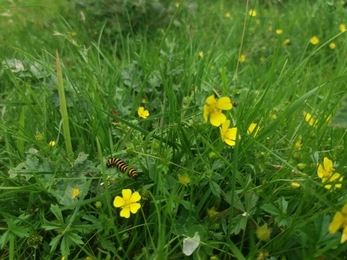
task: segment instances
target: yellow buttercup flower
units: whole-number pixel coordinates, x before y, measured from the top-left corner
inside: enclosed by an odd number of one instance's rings
[[[235,146],[236,142],[237,137],[238,139],[237,132],[237,127],[229,128],[230,122],[230,120],[226,120],[222,125],[220,128],[221,137],[224,142],[225,142],[230,146]]]
[[[283,31],[282,29],[276,29],[276,32],[275,30],[276,34],[280,35],[284,32]]]
[[[218,214],[219,212],[214,208],[216,207],[212,207],[212,208],[207,210],[208,216],[211,217],[212,217]]]
[[[54,147],[56,146],[56,142],[54,141],[50,141],[49,143],[49,147],[53,148]]]
[[[141,207],[140,203],[136,203],[142,198],[138,192],[131,193],[133,192],[129,189],[123,189],[122,192],[123,198],[119,196],[116,196],[113,203],[114,207],[118,208],[122,208],[120,215],[121,217],[128,218],[130,217],[130,212],[134,214],[138,211]]]
[[[339,27],[340,32],[343,32],[347,30],[345,24],[340,24]]]
[[[317,45],[319,42],[319,38],[317,36],[313,36],[310,40],[310,43],[313,45]]]
[[[144,107],[139,107],[138,112],[139,117],[144,118],[144,119],[148,117],[149,116],[149,112],[147,109],[146,111]]]
[[[324,156],[323,163],[318,165],[317,173],[318,177],[322,179],[322,183],[329,182],[333,182],[335,181],[342,182],[343,178],[339,173],[336,173],[334,167],[333,169],[333,164],[331,160]],[[333,184],[328,184],[324,186],[327,189],[331,189],[333,185],[334,186],[337,188],[341,188],[342,184],[340,183],[339,183],[332,185]]]
[[[204,107],[204,110],[203,115],[206,122],[209,118],[209,120],[212,125],[217,127],[224,123],[226,120],[226,116],[220,111],[224,110],[228,110],[232,109],[232,105],[231,101],[229,97],[223,97],[217,100],[216,99],[213,94],[206,99],[206,103]]]
[[[331,49],[335,49],[336,47],[336,43],[333,42],[329,44],[329,48]]]
[[[230,18],[231,16],[230,12],[227,12],[225,15],[226,18]]]
[[[72,189],[71,196],[72,199],[76,198],[81,192],[81,191],[78,187],[77,185],[76,187]]]
[[[345,204],[342,209],[341,211],[336,212],[334,216],[332,221],[329,226],[329,233],[333,234],[337,232],[340,228],[343,228],[342,234],[341,238],[340,243],[344,243],[347,239],[347,204]]]
[[[303,144],[301,139],[299,139],[295,144],[295,148],[299,150],[301,149]]]
[[[257,14],[256,10],[252,9],[249,11],[249,15],[253,17],[255,17]]]
[[[190,177],[189,176],[187,173],[182,173],[184,174],[178,174],[178,179],[181,184],[185,186],[187,186],[190,181]]]
[[[242,63],[246,61],[246,56],[243,54],[242,53],[238,59],[239,62]]]

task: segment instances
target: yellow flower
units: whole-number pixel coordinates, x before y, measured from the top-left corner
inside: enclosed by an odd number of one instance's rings
[[[313,45],[317,45],[319,42],[319,40],[317,36],[313,36],[310,40],[310,43]]]
[[[322,179],[322,183],[329,182],[333,182],[335,181],[342,182],[343,178],[339,173],[333,172],[336,170],[333,168],[333,164],[331,160],[324,156],[323,163],[318,165],[317,173],[318,177]],[[328,184],[324,186],[326,189],[330,189],[332,188],[332,184]],[[340,183],[336,184],[333,185],[337,188],[341,188],[342,184]]]
[[[315,118],[313,118],[311,114],[306,112],[304,112],[304,116],[305,120],[310,126],[315,127],[316,127],[317,121]]]
[[[175,2],[176,9],[177,8],[180,6],[180,2]]]
[[[144,119],[148,117],[149,116],[149,112],[147,109],[146,111],[144,107],[139,107],[138,112],[139,117],[144,118]]]
[[[186,173],[182,174],[178,174],[178,179],[181,184],[185,186],[188,186],[186,185],[190,182],[190,178],[188,174]]]
[[[241,63],[246,61],[246,56],[243,54],[242,53],[238,59],[239,62]]]
[[[295,148],[299,150],[302,148],[302,141],[300,138],[295,144]]]
[[[230,18],[231,16],[230,12],[227,12],[225,15],[226,18]]]
[[[339,27],[340,32],[343,32],[347,30],[345,24],[340,24]]]
[[[283,31],[282,29],[276,29],[276,34],[280,35],[284,32]]]
[[[71,31],[70,34],[73,38],[74,37],[78,34],[74,31]]]
[[[204,56],[204,54],[201,50],[198,54],[199,58],[201,58],[201,60]]]
[[[76,198],[80,193],[81,191],[78,187],[77,185],[76,187],[72,189],[71,196],[72,199]]]
[[[336,47],[336,43],[333,42],[329,44],[329,48],[331,49],[335,49]]]
[[[136,203],[142,198],[138,192],[131,193],[133,192],[129,189],[123,189],[122,192],[123,198],[119,196],[116,196],[113,203],[114,207],[118,208],[122,208],[120,215],[121,217],[128,218],[130,217],[130,212],[134,214],[138,211],[141,207],[140,203]]]
[[[255,123],[251,123],[249,127],[248,128],[247,133],[254,136],[255,137],[258,133],[260,128],[256,126],[258,125]]]
[[[215,207],[212,207],[210,210],[209,208],[207,212],[209,217],[212,217],[218,214],[218,211],[216,211]]]
[[[345,204],[342,209],[341,211],[335,213],[335,214],[332,221],[329,226],[329,233],[333,234],[337,232],[340,228],[344,228],[343,229],[341,238],[340,243],[344,243],[347,239],[347,204]]]
[[[49,144],[49,146],[53,148],[54,146],[55,148],[56,142],[54,141],[50,141]]]
[[[203,115],[206,122],[209,118],[209,120],[212,125],[217,127],[219,126],[226,121],[226,116],[220,111],[224,110],[228,110],[232,109],[232,105],[231,101],[229,97],[223,97],[217,100],[214,96],[213,94],[206,99],[206,103],[204,107],[204,111]]]
[[[224,142],[225,142],[230,146],[235,146],[237,137],[237,127],[229,128],[230,122],[230,120],[226,120],[222,125],[220,128],[221,137]]]
[[[253,17],[255,17],[257,14],[256,10],[252,9],[249,11],[249,15]]]

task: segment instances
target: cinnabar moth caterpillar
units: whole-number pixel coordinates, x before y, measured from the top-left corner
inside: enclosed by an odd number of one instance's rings
[[[130,177],[137,178],[138,176],[138,174],[136,170],[128,166],[125,162],[118,158],[112,158],[108,160],[106,165],[108,168],[113,167],[117,167],[120,171],[124,173],[127,172]],[[129,170],[127,169],[129,168]],[[127,171],[128,170],[128,173]]]

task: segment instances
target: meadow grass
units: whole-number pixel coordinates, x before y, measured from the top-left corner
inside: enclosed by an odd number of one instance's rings
[[[339,102],[346,93],[346,37],[344,29],[346,10],[341,3],[321,1],[255,2],[231,1],[182,1],[180,5],[172,5],[175,11],[169,24],[154,31],[142,30],[109,38],[104,33],[106,26],[91,34],[70,7],[63,0],[46,7],[46,1],[11,1],[1,8],[1,49],[0,136],[1,140],[0,173],[0,259],[300,259],[345,259],[347,244],[341,242],[341,231],[329,232],[334,215],[346,205],[345,178],[347,158],[345,130],[328,126],[339,107]],[[219,128],[204,120],[203,111],[207,97],[230,97],[234,108],[223,111],[232,127],[237,127],[238,137],[231,146],[222,140]],[[141,208],[128,218],[122,217],[113,202],[126,189],[139,193]],[[138,172],[138,178],[132,178],[115,167],[106,167],[107,159],[119,157]],[[147,118],[140,118],[137,109],[142,106],[150,112]],[[339,213],[342,229],[346,226],[346,216]],[[257,127],[251,134],[248,127],[255,123]],[[185,255],[186,250],[194,251],[190,257]],[[319,168],[327,177],[317,175]]]

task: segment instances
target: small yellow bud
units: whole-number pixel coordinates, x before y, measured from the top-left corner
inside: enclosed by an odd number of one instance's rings
[[[300,183],[296,182],[292,182],[291,184],[291,188],[293,189],[297,189],[301,186]]]

